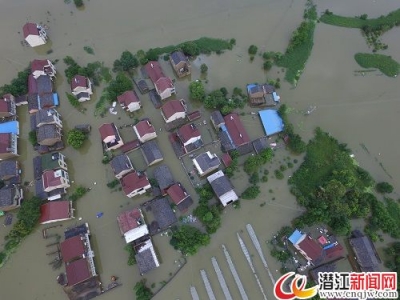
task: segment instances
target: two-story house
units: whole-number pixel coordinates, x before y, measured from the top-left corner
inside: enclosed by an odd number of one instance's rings
[[[172,94],[176,93],[174,84],[172,80],[164,74],[160,65],[157,61],[149,61],[144,67],[145,70],[147,74],[153,83],[158,94],[161,98],[163,100],[169,98]]]
[[[77,75],[72,78],[71,83],[71,91],[72,93],[78,100],[80,102],[88,101],[93,93],[92,88],[92,84],[88,77]]]
[[[19,186],[13,185],[14,186],[10,186],[0,189],[0,210],[6,212],[17,208],[21,206],[21,202],[23,199],[23,190]]]
[[[0,133],[0,160],[4,160],[15,157],[19,156],[17,150],[18,138],[17,134],[13,133]]]
[[[58,169],[56,170],[48,170],[43,172],[42,176],[43,188],[44,192],[50,192],[57,189],[64,189],[70,187],[70,184],[68,172],[62,169]]]
[[[125,193],[127,197],[131,198],[135,196],[141,195],[147,192],[151,187],[150,183],[145,173],[139,173],[134,171],[129,173],[122,177],[121,182],[122,188]]]
[[[44,28],[38,24],[34,23],[26,23],[23,27],[23,35],[25,40],[31,47],[35,47],[40,46],[46,44],[47,40],[48,39],[47,34]]]
[[[62,141],[62,132],[61,128],[57,125],[53,124],[47,124],[40,126],[37,130],[37,141],[39,145],[46,146],[52,146],[56,144],[57,143]]]
[[[162,116],[166,123],[169,123],[179,119],[184,119],[186,116],[187,108],[186,104],[183,99],[179,100],[171,100],[164,104],[161,108],[161,112]]]
[[[0,98],[0,118],[5,118],[12,117],[16,115],[16,105],[14,96],[10,94],[7,94]]]
[[[31,73],[36,80],[39,76],[46,76],[46,75],[52,78],[56,76],[56,69],[55,67],[50,60],[47,59],[43,60],[38,60],[36,59],[31,62]]]
[[[45,125],[55,125],[61,128],[63,127],[61,119],[61,115],[54,109],[50,108],[52,109],[41,109],[39,110],[34,114],[30,116],[31,120],[31,128],[32,130],[36,129]]]
[[[101,139],[105,146],[107,151],[117,149],[124,145],[124,143],[119,133],[117,128],[114,123],[105,123],[99,127],[99,131],[100,133]]]
[[[180,78],[184,77],[191,74],[191,65],[188,59],[182,51],[176,51],[170,54],[170,61],[173,68],[177,76]]]
[[[186,153],[190,152],[196,149],[200,146],[202,145],[201,137],[201,133],[200,132],[197,128],[194,123],[190,123],[192,124],[186,124],[180,127],[177,132],[177,135],[183,145],[184,148]]]
[[[134,171],[130,158],[125,154],[115,156],[111,161],[110,164],[115,176],[117,179],[121,179],[122,177],[130,172]]]
[[[134,124],[133,129],[140,142],[144,143],[145,142],[153,139],[157,137],[157,135],[156,131],[154,127],[151,123],[149,119],[139,121],[135,126]]]
[[[125,92],[117,97],[117,100],[123,109],[129,112],[133,112],[139,110],[141,107],[141,103],[139,98],[137,94],[134,90],[130,90]]]

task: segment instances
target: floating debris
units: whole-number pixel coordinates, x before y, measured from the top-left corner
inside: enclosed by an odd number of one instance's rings
[[[4,221],[4,226],[8,226],[12,224],[13,216],[11,213],[7,213]]]
[[[304,115],[309,115],[316,110],[317,107],[315,106],[309,106],[309,108],[305,111]]]

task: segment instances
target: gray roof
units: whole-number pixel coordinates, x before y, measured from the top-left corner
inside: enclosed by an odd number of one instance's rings
[[[168,166],[166,165],[161,165],[154,169],[154,177],[157,181],[159,185],[159,186],[162,191],[166,189],[170,186],[175,183],[173,176]]]
[[[258,154],[262,151],[268,148],[269,148],[268,138],[266,137],[262,137],[252,142],[252,144],[256,153]]]
[[[176,51],[172,53],[171,54],[171,58],[175,65],[181,62],[181,61],[186,62],[187,62],[187,58],[182,51]]]
[[[149,141],[145,143],[141,146],[141,150],[145,160],[147,164],[148,165],[152,164],[155,161],[161,159],[163,159],[163,156],[159,147],[156,141],[152,140],[154,141]]]
[[[39,94],[39,99],[40,109],[49,108],[54,106],[54,101],[53,94],[51,93],[42,93],[44,94]]]
[[[216,179],[210,183],[216,195],[219,197],[223,195],[232,190],[233,190],[233,186],[227,177],[225,175]]]
[[[318,274],[321,272],[335,272],[336,270],[336,266],[334,263],[330,263],[328,264],[322,265],[318,267],[311,270],[310,273],[314,280],[318,281]]]
[[[221,142],[221,147],[224,152],[227,152],[236,149],[236,147],[233,143],[227,131],[219,131],[218,134],[218,136]]]
[[[77,96],[77,99],[85,98],[88,98],[89,97],[89,93],[85,92],[80,92],[82,93],[77,94],[76,98]]]
[[[39,76],[36,80],[37,90],[38,94],[51,93],[52,91],[52,82],[50,77],[46,75],[41,75],[43,76]]]
[[[37,133],[37,140],[40,144],[40,142],[45,140],[46,139],[60,138],[60,134],[57,126],[53,124],[45,125],[38,128]]]
[[[42,158],[41,156],[37,156],[33,158],[33,165],[34,179],[40,179],[42,175],[43,171],[42,166]]]
[[[218,167],[221,163],[218,157],[216,156],[211,159],[209,157],[207,153],[203,153],[194,158],[199,165],[203,172],[208,171],[206,170],[212,169]]]
[[[225,121],[220,111],[215,111],[211,113],[210,118],[212,121],[216,126],[222,124],[226,123],[225,122]]]
[[[263,94],[263,90],[262,86],[257,84],[258,85],[253,85],[249,90],[250,94],[252,94],[262,92]]]
[[[43,186],[43,182],[41,178],[35,181],[35,196],[36,196],[43,200],[47,200],[47,193],[44,191]]]
[[[28,97],[28,110],[39,109],[38,98],[38,94],[36,93],[32,94],[29,94]]]
[[[261,87],[263,87],[264,92],[268,94],[273,94],[271,93],[275,92],[275,87],[269,84],[265,84]]]
[[[16,188],[14,187],[4,187],[6,188],[0,189],[0,207],[5,207],[10,206],[14,204],[14,197],[16,192]]]
[[[57,111],[53,109],[41,109],[34,115],[35,117],[36,125],[42,123],[50,123],[54,121],[54,115],[57,114]]]
[[[177,222],[177,218],[170,205],[169,201],[165,198],[159,198],[152,201],[151,202],[151,210],[156,221],[158,225],[159,230],[163,230],[167,228],[176,222]]]
[[[111,160],[110,164],[113,170],[115,175],[117,175],[124,171],[133,169],[133,167],[129,158],[126,154],[122,154],[115,157]]]
[[[11,176],[17,176],[19,168],[18,167],[18,162],[15,160],[6,160],[0,162],[0,179]]]
[[[366,235],[361,237],[351,238],[349,241],[357,257],[357,261],[361,268],[371,269],[375,269],[379,265],[380,261],[377,255],[375,248],[370,240]]]
[[[31,115],[30,116],[30,121],[31,131],[36,130],[37,126],[36,120],[36,116],[37,115],[33,114]]]
[[[138,267],[141,274],[144,274],[152,270],[153,269],[157,268],[156,262],[155,262],[152,254],[151,249],[147,249],[143,251],[136,254],[135,256]]]

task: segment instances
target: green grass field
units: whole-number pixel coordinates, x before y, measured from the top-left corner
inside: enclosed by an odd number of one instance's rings
[[[354,57],[357,62],[361,67],[366,68],[376,68],[380,70],[384,74],[390,77],[395,77],[399,74],[400,68],[400,64],[389,56],[379,54],[357,53]]]

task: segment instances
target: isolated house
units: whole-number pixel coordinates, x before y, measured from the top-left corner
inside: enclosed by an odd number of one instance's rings
[[[173,68],[177,76],[180,78],[191,74],[191,65],[188,59],[182,51],[176,51],[170,54],[170,61]]]
[[[23,33],[25,41],[32,47],[35,47],[40,46],[46,44],[47,40],[47,34],[44,28],[38,24],[34,23],[26,23],[23,27]]]
[[[141,151],[148,167],[155,164],[163,160],[163,157],[160,149],[156,141],[149,141],[141,145]]]
[[[4,211],[6,212],[17,208],[20,207],[21,202],[23,198],[23,189],[19,187],[14,185],[12,186],[5,187],[1,189],[0,190],[0,211]]]
[[[68,170],[66,162],[66,156],[59,152],[54,152],[52,153],[48,153],[38,156],[34,157],[33,161],[34,171],[34,178],[36,179],[40,179],[41,177],[43,172],[47,170],[51,170],[62,169],[66,171]]]
[[[17,151],[18,137],[16,133],[0,133],[0,160],[5,160],[10,158],[17,157],[18,155]]]
[[[62,135],[61,128],[56,125],[52,124],[50,125],[44,125],[38,128],[37,131],[37,141],[39,145],[49,146],[53,146],[57,143],[62,141]]]
[[[118,223],[121,233],[124,237],[127,244],[132,242],[149,234],[149,232],[142,213],[141,209],[135,207],[135,209],[123,212],[118,215],[117,219]]]
[[[64,189],[70,187],[69,177],[68,173],[64,170],[60,169],[56,170],[48,170],[44,172],[43,172],[42,176],[43,188],[44,192],[50,192],[57,189]]]
[[[115,176],[117,179],[121,179],[124,175],[132,171],[134,171],[134,169],[131,162],[129,158],[126,154],[122,154],[115,157],[111,160],[110,164]]]
[[[122,188],[125,193],[127,197],[131,198],[138,195],[141,195],[147,192],[151,187],[150,183],[145,173],[131,172],[122,177],[121,182]]]
[[[132,90],[125,92],[121,95],[117,97],[117,100],[123,109],[129,112],[133,112],[139,110],[141,107],[141,103],[139,98],[136,92]]]
[[[7,94],[0,98],[0,118],[3,118],[12,117],[16,115],[16,105],[14,96],[10,94]]]
[[[63,221],[68,220],[74,218],[74,210],[72,206],[72,201],[52,201],[54,202],[49,202],[45,204],[41,205],[40,210],[41,215],[39,221],[40,224],[46,224]]]
[[[31,73],[36,80],[39,76],[47,76],[51,77],[51,78],[56,76],[56,71],[55,67],[50,60],[44,59],[46,60],[38,60],[36,59],[31,62]]]
[[[171,172],[168,166],[166,165],[160,165],[156,169],[155,168],[153,173],[154,177],[158,184],[161,191],[162,195],[166,195],[167,193],[167,189],[172,185],[175,183]]]
[[[144,67],[145,70],[147,74],[153,83],[158,94],[161,98],[163,100],[168,98],[173,94],[175,93],[175,87],[172,81],[169,77],[165,76],[161,68],[160,64],[156,61],[149,61]]]
[[[79,75],[77,75],[72,78],[71,83],[71,91],[73,95],[77,98],[79,102],[82,102],[90,100],[90,96],[93,94],[91,81],[87,77]]]
[[[300,231],[296,229],[289,238],[289,240],[293,245],[304,257],[308,262],[314,265],[317,265],[323,261],[323,249],[320,244],[310,236],[305,233],[301,233]]]
[[[54,109],[50,108],[52,109],[41,109],[39,110],[34,114],[30,116],[31,120],[31,126],[32,130],[33,130],[44,125],[53,125],[53,124],[61,128],[63,127],[61,119],[61,115]]]
[[[186,152],[187,153],[192,151],[198,148],[202,145],[201,137],[201,133],[200,132],[197,128],[194,123],[190,123],[192,124],[186,124],[180,127],[177,132],[177,135],[183,145]]]
[[[220,111],[215,111],[210,114],[210,119],[216,131],[217,131],[222,127],[220,126],[225,125],[225,121]]]
[[[262,85],[256,84],[250,84],[248,85],[247,86],[247,91],[249,99],[249,104],[252,106],[258,107],[263,106],[273,106],[279,103],[280,102],[280,98],[278,94],[276,93],[275,89],[272,85],[266,84]]]
[[[161,113],[166,123],[169,123],[178,119],[184,119],[186,116],[187,107],[183,99],[179,100],[171,100],[164,104],[161,108]]]
[[[157,137],[156,131],[154,127],[150,122],[150,120],[146,119],[147,120],[142,120],[137,123],[137,124],[133,126],[133,129],[138,138],[140,142],[144,143],[145,142],[153,139]]]
[[[213,190],[216,195],[224,207],[238,200],[238,196],[237,195],[233,189],[233,185],[232,184],[222,171],[219,171],[207,177],[207,181],[210,183]]]
[[[210,153],[212,152],[208,151],[204,153],[202,153],[196,157],[192,160],[195,167],[200,177],[208,174],[218,169],[221,164],[220,160],[216,154],[212,154]]]
[[[170,198],[175,205],[177,206],[180,211],[186,211],[193,202],[192,198],[191,197],[187,192],[185,188],[183,187],[181,183],[175,183],[167,189],[167,193]]]
[[[115,123],[105,123],[99,127],[99,130],[101,138],[106,147],[106,150],[114,150],[119,148],[124,144],[121,138],[117,128],[114,124]]]
[[[143,275],[156,268],[159,267],[160,263],[158,259],[153,245],[150,238],[143,243],[136,247],[136,253],[135,258],[141,275]]]
[[[21,171],[20,169],[19,162],[16,160],[7,160],[3,161],[0,161],[0,180],[5,181],[15,177],[18,177]]]

